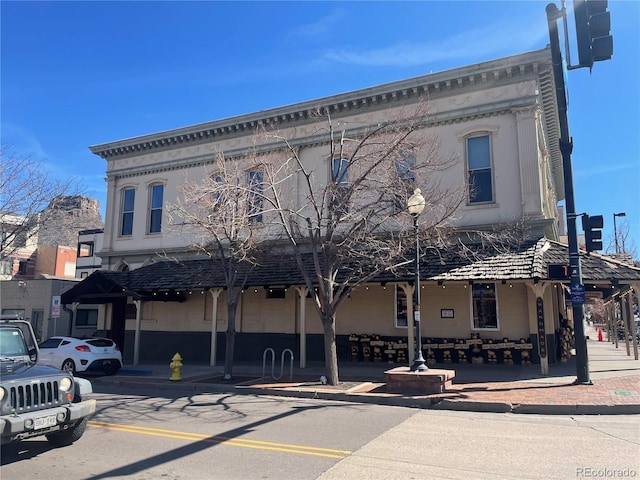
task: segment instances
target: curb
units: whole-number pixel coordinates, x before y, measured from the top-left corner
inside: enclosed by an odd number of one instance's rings
[[[623,415],[640,414],[640,404],[600,405],[577,404],[573,405],[547,404],[512,404],[508,402],[490,402],[431,398],[424,396],[394,396],[379,394],[336,392],[308,389],[303,390],[247,386],[231,384],[209,384],[186,381],[173,382],[154,378],[119,379],[111,377],[92,380],[95,385],[112,385],[140,389],[150,386],[157,388],[206,393],[228,393],[241,395],[274,396],[348,402],[425,409],[493,413],[556,415]]]
[[[477,412],[500,413],[516,413],[511,403],[505,402],[486,402],[462,400],[454,400],[444,399],[433,405],[431,409],[438,410],[471,411]]]

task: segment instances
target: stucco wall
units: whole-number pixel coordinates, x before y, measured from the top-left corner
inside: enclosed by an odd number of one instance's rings
[[[363,334],[376,334],[387,337],[406,337],[408,329],[395,327],[395,295],[393,285],[372,284],[358,290],[342,303],[337,313],[336,330],[338,335]],[[472,328],[470,291],[466,283],[458,282],[443,285],[423,284],[421,291],[422,337],[447,338],[470,338],[471,332],[478,332]],[[288,288],[285,299],[268,299],[263,288],[246,290],[236,316],[236,331],[244,333],[267,333],[300,334],[297,292]],[[196,294],[183,303],[161,302],[144,302],[141,326],[143,331],[211,332],[212,300],[210,294]],[[535,329],[535,319],[530,320],[527,287],[521,283],[497,284],[499,330],[479,330],[482,338],[500,339],[507,337],[512,339],[527,338]],[[322,334],[321,322],[310,299],[305,299],[307,334]],[[217,331],[226,331],[226,299],[223,292],[218,303]],[[441,309],[453,310],[454,318],[442,318]],[[135,320],[127,320],[127,330],[135,329]]]

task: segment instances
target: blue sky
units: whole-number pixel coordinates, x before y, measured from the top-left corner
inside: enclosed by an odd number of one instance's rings
[[[106,204],[105,161],[89,152],[88,146],[262,110],[543,48],[549,42],[544,1],[300,2],[93,2],[17,2],[1,1],[1,141],[42,161],[54,177],[81,177],[87,194]],[[576,211],[605,216],[605,245],[613,240],[613,213],[626,212],[626,218],[617,218],[617,225],[628,224],[631,244],[640,254],[640,1],[615,0],[609,2],[614,43],[613,60],[596,63],[592,72],[585,68],[568,71],[569,125],[574,142],[573,163]],[[572,60],[576,58],[573,12],[569,11],[568,20]]]

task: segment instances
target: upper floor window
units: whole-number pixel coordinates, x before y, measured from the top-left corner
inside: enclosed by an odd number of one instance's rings
[[[396,213],[405,211],[407,207],[407,199],[412,193],[415,188],[415,183],[416,179],[415,170],[416,161],[415,156],[412,152],[402,152],[395,163],[396,176],[399,181],[399,188],[397,193],[395,193],[395,203],[394,205]]]
[[[342,158],[334,158],[332,162],[331,178],[333,189],[334,189],[331,204],[338,212],[343,214],[348,212],[348,204],[349,170],[350,163],[348,159]]]
[[[18,272],[16,272],[20,275],[27,275],[28,271],[28,260],[19,260]]]
[[[407,184],[412,186],[415,182],[415,170],[416,160],[415,155],[411,152],[402,152],[399,157],[395,162],[396,174],[399,180]]]
[[[494,283],[474,283],[471,288],[472,304],[472,320],[474,329],[487,329],[498,330],[497,300],[496,287]]]
[[[252,222],[259,223],[263,221],[263,217],[262,213],[263,209],[263,196],[264,184],[263,186],[264,175],[262,171],[250,171],[248,175],[249,196],[248,201],[248,209],[249,221]]]
[[[121,225],[120,236],[131,236],[133,232],[134,205],[135,201],[135,189],[131,188],[125,188],[122,193],[122,210]]]
[[[13,273],[13,260],[14,259],[10,258],[8,259],[0,260],[0,275],[12,275]]]
[[[92,257],[94,254],[94,243],[93,241],[89,241],[87,242],[79,242],[78,244],[77,253],[77,257]]]
[[[164,185],[160,184],[155,184],[150,187],[150,196],[149,219],[149,228],[148,233],[160,233],[161,231],[162,220],[163,200]]]
[[[493,202],[492,171],[490,135],[484,135],[482,136],[476,136],[467,138],[467,162],[469,186],[469,203],[473,204],[478,203]]]

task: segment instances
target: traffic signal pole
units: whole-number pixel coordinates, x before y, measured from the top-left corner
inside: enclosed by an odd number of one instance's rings
[[[591,384],[588,361],[586,338],[584,330],[584,286],[582,282],[582,276],[576,224],[576,213],[573,186],[571,155],[573,147],[573,141],[569,134],[566,94],[562,56],[558,31],[557,21],[564,14],[552,3],[546,6],[555,87],[560,127],[559,147],[562,155],[565,197],[569,251],[569,263],[571,286],[571,296],[574,325],[576,360],[576,384]]]

